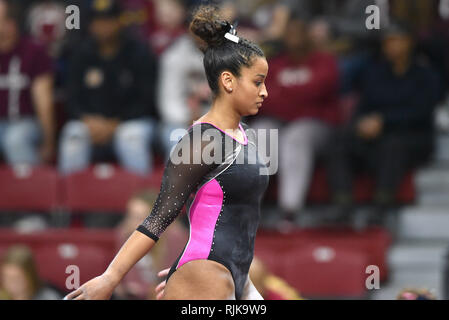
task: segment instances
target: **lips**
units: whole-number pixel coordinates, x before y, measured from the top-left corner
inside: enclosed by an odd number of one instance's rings
[[[257,102],[256,104],[259,108],[262,107],[262,102]]]

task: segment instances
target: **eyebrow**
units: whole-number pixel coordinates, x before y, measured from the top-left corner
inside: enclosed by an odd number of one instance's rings
[[[257,74],[256,76],[266,77],[266,75],[262,74]]]

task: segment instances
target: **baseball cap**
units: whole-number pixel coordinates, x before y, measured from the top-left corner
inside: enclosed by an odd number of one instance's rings
[[[90,18],[103,17],[118,17],[121,13],[121,8],[120,6],[116,0],[93,0],[91,1],[90,10]]]

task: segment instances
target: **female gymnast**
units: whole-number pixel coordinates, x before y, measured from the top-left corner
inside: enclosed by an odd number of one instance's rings
[[[173,149],[165,167],[160,193],[153,209],[149,215],[127,240],[103,274],[85,283],[81,287],[67,295],[64,299],[109,299],[114,289],[130,268],[150,250],[166,228],[172,223],[186,203],[190,227],[189,240],[169,271],[162,299],[262,299],[249,278],[248,274],[254,251],[254,243],[260,215],[260,202],[268,183],[268,175],[261,173],[265,165],[257,155],[255,130],[249,130],[247,125],[241,122],[241,116],[255,115],[268,95],[264,82],[268,71],[268,64],[263,52],[256,44],[237,36],[234,26],[220,18],[215,7],[201,6],[195,12],[189,28],[202,44],[200,48],[204,54],[204,67],[213,96],[212,108],[193,124]],[[182,161],[175,159],[181,155]],[[209,161],[211,157],[216,161]]]

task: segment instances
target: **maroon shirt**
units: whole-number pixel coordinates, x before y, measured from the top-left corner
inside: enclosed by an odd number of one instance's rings
[[[318,52],[314,52],[299,62],[294,61],[285,54],[282,54],[274,58],[269,61],[269,72],[266,80],[266,84],[269,95],[263,106],[260,110],[260,114],[273,117],[287,121],[291,121],[303,118],[311,118],[321,120],[330,124],[336,124],[340,122],[338,103],[338,71],[336,59],[330,54]]]
[[[7,53],[0,52],[0,119],[10,118],[27,115],[33,115],[34,111],[31,94],[31,86],[35,78],[46,73],[51,73],[53,65],[51,59],[46,52],[44,48],[27,38],[21,38],[13,50]]]

